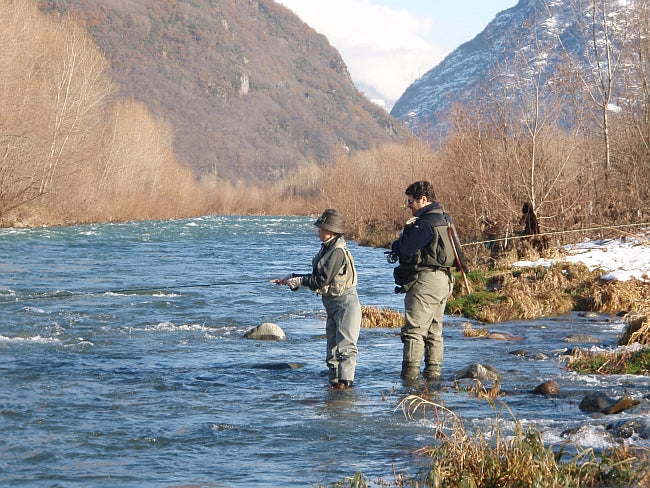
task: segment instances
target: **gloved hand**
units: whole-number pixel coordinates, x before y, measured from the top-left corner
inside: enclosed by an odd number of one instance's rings
[[[277,284],[288,285],[292,291],[297,291],[302,282],[302,277],[300,276],[289,275],[277,280]]]
[[[286,283],[292,291],[294,291],[298,290],[298,289],[302,283],[302,277],[298,276],[294,276],[296,277],[291,277],[286,280]]]

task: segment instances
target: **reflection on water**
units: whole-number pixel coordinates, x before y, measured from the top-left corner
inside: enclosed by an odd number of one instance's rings
[[[393,470],[414,473],[423,462],[414,451],[433,441],[434,416],[428,412],[408,419],[399,406],[402,397],[417,390],[400,383],[401,344],[397,330],[361,330],[355,390],[327,389],[323,311],[320,299],[306,289],[295,292],[270,284],[268,279],[306,270],[319,245],[311,218],[214,217],[178,221],[125,223],[28,230],[0,230],[0,311],[0,367],[1,477],[12,486],[163,486],[188,484],[226,486],[306,486],[330,483],[361,470],[368,479],[392,478]],[[602,347],[613,346],[624,325],[617,317],[586,318],[573,314],[565,317],[494,325],[489,329],[522,336],[524,341],[495,341],[463,337],[464,319],[446,317],[444,379],[430,394],[462,418],[469,428],[488,430],[500,412],[472,395],[456,389],[453,374],[473,363],[491,364],[502,373],[503,400],[522,424],[539,426],[547,443],[562,442],[569,431],[583,446],[603,448],[617,441],[607,427],[614,421],[647,415],[647,407],[606,418],[580,412],[578,405],[586,392],[598,389],[617,399],[626,393],[640,399],[650,393],[648,377],[581,376],[562,370],[561,352],[576,345],[564,341],[569,335],[588,335]],[[393,294],[392,273],[382,251],[350,244],[359,272],[359,295],[363,304],[402,310],[403,296]],[[288,336],[285,342],[259,342],[243,339],[244,331],[267,320],[279,324]],[[531,389],[550,378],[561,385],[558,397],[533,396]],[[627,440],[648,445],[638,434]],[[524,348],[526,355],[510,354]]]

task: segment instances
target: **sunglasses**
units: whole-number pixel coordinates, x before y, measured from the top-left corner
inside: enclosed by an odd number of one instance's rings
[[[406,200],[407,205],[409,205],[413,204],[415,200],[414,199],[410,199],[410,198]]]

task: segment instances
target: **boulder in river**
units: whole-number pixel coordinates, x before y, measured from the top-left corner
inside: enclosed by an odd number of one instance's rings
[[[544,382],[539,385],[533,390],[533,394],[550,395],[558,395],[560,391],[559,385],[555,380],[549,380]]]
[[[595,390],[597,391],[591,391],[587,393],[579,405],[580,410],[590,413],[597,412],[602,412],[606,408],[612,404],[615,401],[601,391]]]
[[[283,340],[287,338],[283,330],[277,325],[273,323],[266,322],[247,330],[244,334],[244,337],[248,339],[261,340]]]
[[[640,400],[633,398],[628,395],[626,395],[613,403],[602,410],[602,413],[609,415],[618,413],[631,407],[640,404]]]
[[[493,381],[498,379],[499,373],[497,369],[490,365],[484,365],[477,363],[475,363],[460,371],[455,374],[455,379],[462,379],[464,378],[475,379],[483,381],[489,380]]]

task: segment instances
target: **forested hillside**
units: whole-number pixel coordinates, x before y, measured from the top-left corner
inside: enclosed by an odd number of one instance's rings
[[[187,163],[200,175],[210,174],[235,180],[242,179],[252,182],[276,181],[304,163],[325,163],[337,147],[352,151],[368,149],[407,134],[384,110],[370,102],[354,87],[344,62],[325,37],[312,30],[290,11],[270,0],[121,0],[41,0],[41,9],[46,12],[70,15],[85,25],[108,60],[110,75],[117,85],[119,98],[140,100],[159,118],[170,124],[174,149],[179,160]]]

